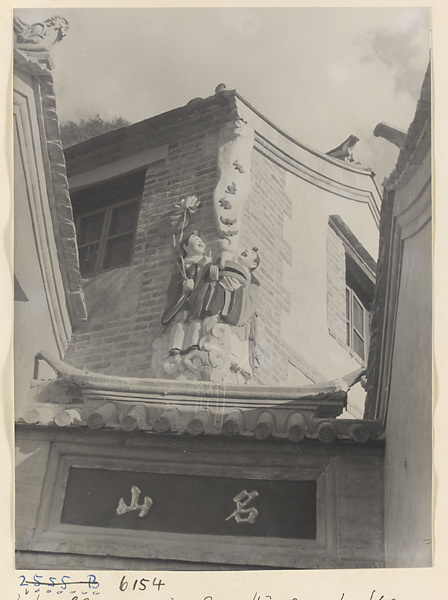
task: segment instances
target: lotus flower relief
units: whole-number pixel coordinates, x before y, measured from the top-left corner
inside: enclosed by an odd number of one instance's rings
[[[200,206],[200,202],[196,196],[192,195],[182,199],[174,205],[174,211],[171,220],[174,227],[181,226],[183,231],[187,223],[187,217],[198,212]]]
[[[182,214],[187,211],[189,214],[194,214],[199,210],[200,202],[197,197],[193,195],[182,199],[181,201],[175,204],[175,214]]]

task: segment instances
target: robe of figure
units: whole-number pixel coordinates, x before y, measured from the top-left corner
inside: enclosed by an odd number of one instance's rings
[[[172,321],[181,310],[188,310],[189,306],[188,301],[194,290],[192,291],[184,291],[184,285],[185,277],[177,270],[172,276],[168,287],[167,296],[167,304],[162,317],[162,324],[167,325]],[[200,274],[203,269],[199,263],[195,262],[185,267],[185,273],[187,278],[192,280],[197,284]]]
[[[255,311],[260,286],[258,281],[252,273],[246,272],[246,276],[241,276],[242,269],[237,277],[241,285],[236,290],[229,292],[217,281],[210,275],[211,265],[207,265],[199,276],[194,290],[189,298],[189,307],[188,320],[208,318],[210,316],[218,315],[221,321],[233,326],[240,327],[248,324]],[[229,272],[230,278],[238,274]]]

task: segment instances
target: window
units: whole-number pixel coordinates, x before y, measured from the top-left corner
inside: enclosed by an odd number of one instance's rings
[[[346,328],[347,334],[346,343],[358,356],[364,360],[366,356],[366,348],[368,325],[368,313],[360,300],[356,294],[348,285],[346,288]]]
[[[115,205],[103,210],[93,212],[81,217],[78,222],[78,244],[81,275],[86,276],[105,270],[125,265],[130,262],[139,206],[138,200]]]
[[[131,260],[144,180],[144,172],[134,173],[72,193],[72,202],[76,221],[80,268],[82,277],[88,277],[103,271],[127,265]]]
[[[374,293],[376,263],[367,251],[344,222],[339,215],[330,215],[329,220],[329,227],[327,239],[327,251],[328,255],[327,272],[327,315],[329,332],[338,342],[342,347],[350,349],[351,354],[360,362],[367,361],[369,342],[369,312]]]

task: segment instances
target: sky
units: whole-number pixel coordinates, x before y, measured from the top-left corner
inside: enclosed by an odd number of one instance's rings
[[[69,35],[53,48],[55,90],[60,121],[88,118],[97,114],[106,119],[119,116],[134,123],[185,104],[193,98],[211,96],[218,83],[224,82],[228,89],[235,89],[268,118],[302,143],[323,152],[331,150],[352,134],[360,138],[353,155],[363,166],[373,168],[379,184],[393,170],[399,149],[373,135],[374,125],[382,121],[406,131],[413,117],[429,57],[430,39],[429,8],[232,8],[60,9],[18,10],[14,13],[28,23],[38,22],[55,14],[65,17],[70,23]]]

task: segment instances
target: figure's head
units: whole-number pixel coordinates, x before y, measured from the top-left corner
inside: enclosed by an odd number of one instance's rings
[[[205,244],[196,231],[194,231],[185,237],[181,244],[182,252],[183,250],[184,257],[203,255],[205,252]]]
[[[258,248],[254,247],[250,250],[246,249],[241,252],[237,259],[238,263],[247,269],[251,272],[255,270],[259,266],[260,262],[260,257],[258,253]]]

